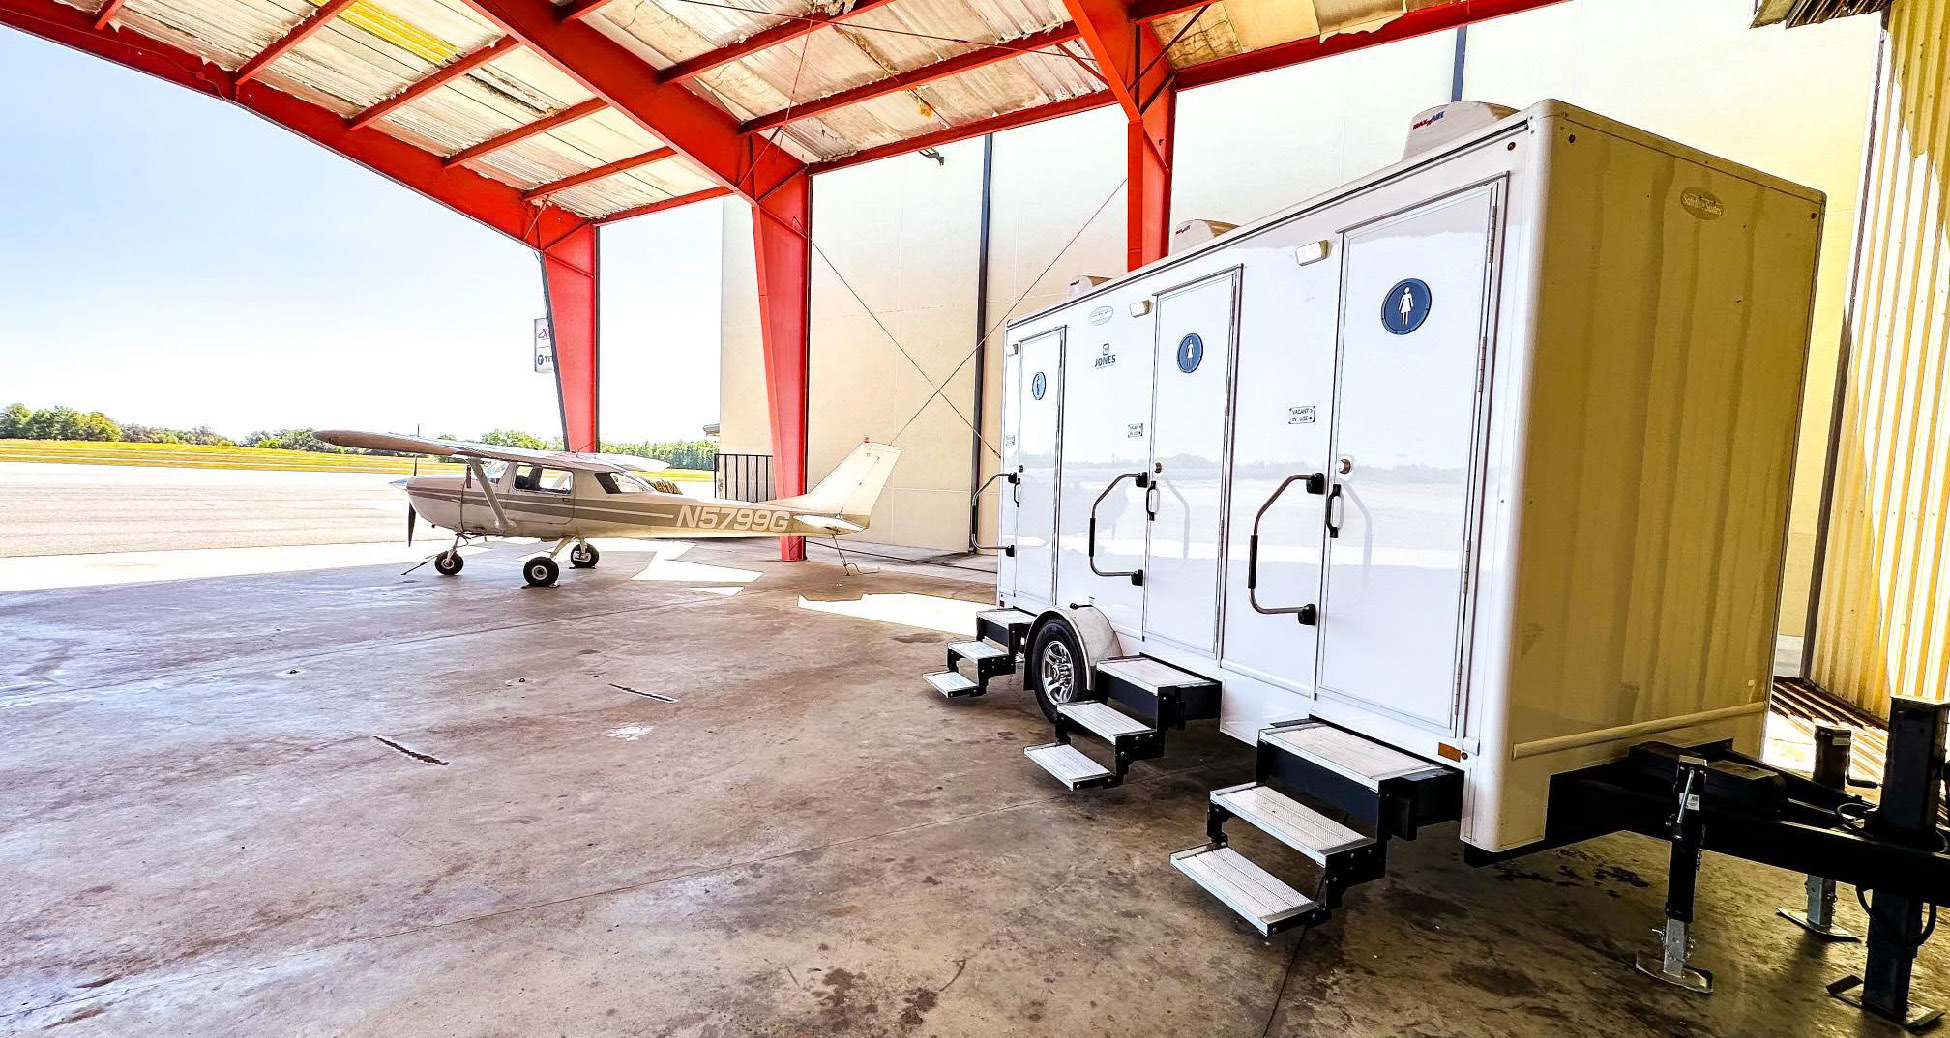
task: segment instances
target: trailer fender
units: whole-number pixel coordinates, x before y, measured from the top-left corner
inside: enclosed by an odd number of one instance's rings
[[[1102,611],[1088,604],[1053,607],[1041,613],[1031,626],[1024,640],[1023,684],[1025,689],[1036,693],[1046,715],[1054,711],[1042,688],[1038,663],[1034,655],[1044,630],[1059,625],[1082,656],[1076,663],[1076,670],[1084,690],[1088,691],[1093,683],[1095,667],[1099,662],[1122,654],[1119,637]]]

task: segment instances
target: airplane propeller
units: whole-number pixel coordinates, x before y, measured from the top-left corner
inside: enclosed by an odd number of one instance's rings
[[[406,522],[407,526],[406,535],[406,543],[410,547],[413,541],[414,534],[417,516],[413,505],[409,503],[406,514]]]

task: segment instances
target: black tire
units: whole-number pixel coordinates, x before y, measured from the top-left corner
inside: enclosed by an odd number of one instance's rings
[[[1079,637],[1068,622],[1058,617],[1050,620],[1038,628],[1024,661],[1024,685],[1034,689],[1039,707],[1048,719],[1054,724],[1058,704],[1086,697],[1087,660]]]
[[[458,574],[464,566],[464,559],[453,549],[436,556],[433,561],[433,566],[436,572],[444,576],[452,576]]]
[[[551,559],[546,556],[538,556],[523,563],[523,577],[530,587],[549,587],[555,584],[559,576],[559,566]]]
[[[578,568],[590,568],[596,566],[600,558],[600,552],[593,545],[580,545],[570,550],[570,560],[573,567]]]

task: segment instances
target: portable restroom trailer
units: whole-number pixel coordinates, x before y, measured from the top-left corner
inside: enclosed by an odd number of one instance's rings
[[[1215,701],[1224,732],[1253,743],[1271,727],[1311,718],[1455,777],[1463,841],[1494,852],[1543,840],[1552,775],[1615,758],[1646,739],[1758,750],[1766,708],[1823,194],[1557,101],[1516,112],[1468,102],[1423,114],[1400,164],[1094,288],[1009,326],[1004,363],[998,611],[950,667],[993,648],[976,679],[933,675],[943,693],[976,692],[1019,656],[1052,715],[1067,702],[1118,701],[1099,668],[1164,664],[1197,702]],[[1067,781],[1096,774],[1066,745],[1040,762]],[[1070,630],[1054,661],[1037,652],[1037,636],[1052,623]]]

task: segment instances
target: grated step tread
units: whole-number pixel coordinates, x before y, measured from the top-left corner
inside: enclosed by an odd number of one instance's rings
[[[971,641],[952,644],[949,648],[963,658],[973,660],[984,660],[1004,657],[1008,655],[1008,651],[985,641]]]
[[[977,683],[955,671],[944,671],[925,675],[926,679],[932,688],[944,696],[952,698],[971,694],[978,688]]]
[[[1155,693],[1167,688],[1195,687],[1214,684],[1213,680],[1180,669],[1151,658],[1142,656],[1111,659],[1097,665],[1096,670],[1101,675],[1120,679]]]
[[[1229,847],[1207,845],[1172,854],[1171,864],[1248,921],[1263,935],[1269,936],[1315,908],[1314,902]]]
[[[1383,781],[1434,770],[1446,770],[1439,765],[1361,736],[1324,724],[1310,724],[1262,731],[1260,741],[1318,764],[1372,789],[1378,789]]]
[[[1334,820],[1268,786],[1250,783],[1212,792],[1210,798],[1212,802],[1323,866],[1331,855],[1374,844],[1372,838]]]
[[[1024,749],[1026,756],[1073,791],[1112,778],[1112,772],[1071,745],[1062,743],[1053,743]]]
[[[977,614],[978,619],[1007,626],[1025,626],[1034,622],[1036,616],[1023,610],[1011,608],[1005,608],[987,611]]]
[[[1099,737],[1113,742],[1117,739],[1157,733],[1151,726],[1100,701],[1062,703],[1057,707],[1058,712]]]

